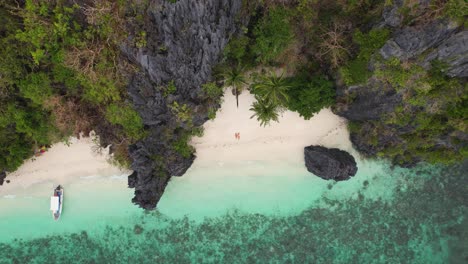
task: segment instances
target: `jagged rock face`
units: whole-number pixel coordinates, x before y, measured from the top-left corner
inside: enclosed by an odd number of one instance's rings
[[[403,15],[401,10],[403,6],[404,3],[409,1],[401,0],[391,0],[392,4],[390,5],[385,5],[384,10],[383,8],[382,16],[384,24],[385,24],[391,27],[399,27],[402,25],[403,21]],[[433,1],[429,0],[418,0],[417,2],[413,2],[414,5],[419,7],[421,11],[428,7],[431,3]]]
[[[347,180],[356,174],[358,168],[357,167],[354,157],[345,151],[334,148],[329,149],[321,146],[309,146],[304,148],[304,152],[305,164],[308,171],[326,180],[342,181]]]
[[[419,24],[403,27],[401,13],[397,11],[402,7],[403,1],[395,0],[392,6],[386,7],[383,13],[383,24],[393,27],[392,37],[386,43],[377,53],[385,59],[396,57],[402,61],[410,61],[418,64],[427,70],[432,67],[431,63],[435,60],[441,61],[447,66],[445,73],[450,77],[455,77],[464,80],[468,75],[468,32],[462,26],[444,19],[438,19],[426,24]],[[395,112],[396,107],[402,105],[405,89],[396,90],[390,83],[383,83],[373,76],[365,84],[346,87],[338,87],[337,98],[338,103],[335,109],[337,114],[345,117],[349,120],[359,122],[361,127],[359,132],[352,132],[350,137],[355,148],[367,156],[375,156],[379,152],[389,147],[404,144],[404,136],[416,130],[415,126],[410,124],[402,126],[387,124],[381,122],[386,116]],[[447,134],[438,137],[438,146],[455,149],[459,147],[454,145]],[[405,161],[392,160],[397,164],[410,167],[420,161],[420,157],[415,156],[412,161]],[[451,133],[450,137],[455,137],[460,141],[466,141],[466,134],[459,131]],[[373,71],[378,68],[376,60],[372,60],[367,67]],[[420,0],[419,5],[428,5],[430,1]],[[406,110],[414,117],[416,109]],[[370,140],[370,134],[374,136],[373,140]],[[372,133],[378,131],[377,135]]]
[[[437,60],[445,62],[448,66],[447,75],[451,77],[468,77],[468,32],[454,22],[446,20],[436,20],[421,26],[411,26],[400,28],[402,24],[403,20],[401,9],[404,2],[403,0],[394,0],[392,5],[385,7],[382,14],[383,23],[391,27],[396,28],[393,38],[388,41],[380,51],[380,54],[386,59],[392,57],[396,57],[402,60],[412,59],[428,51],[430,51],[421,64],[426,69],[430,68],[430,61]],[[419,0],[413,4],[420,7],[420,12],[423,12],[431,4],[431,0]]]
[[[446,21],[433,21],[433,22],[423,26],[424,27],[406,27],[400,31],[381,48],[380,53],[385,60],[391,57],[396,57],[404,60],[415,57],[430,48],[437,47],[441,42],[449,37],[457,28],[457,24]]]
[[[385,6],[383,11],[382,14],[383,19],[385,24],[391,27],[396,27],[400,26],[403,20],[402,16],[399,10],[401,6],[402,6],[404,1],[402,0],[393,0],[393,5],[389,5]]]
[[[468,32],[463,30],[456,23],[445,20],[438,20],[421,27],[406,27],[396,33],[379,51],[383,58],[387,59],[391,57],[395,57],[404,60],[412,59],[419,55],[432,50],[425,58],[422,64],[426,69],[430,68],[430,62],[436,59],[446,63],[448,65],[447,74],[452,77],[468,77]]]
[[[348,105],[344,108],[340,108],[340,115],[350,120],[360,121],[373,120],[378,120],[383,115],[394,111],[394,109],[401,101],[401,95],[399,94],[393,89],[374,80],[370,80],[368,84],[364,85],[350,86],[346,91],[354,94],[356,98],[354,99],[353,104]],[[373,87],[376,89],[371,89],[368,87]]]
[[[430,66],[430,62],[434,60],[442,61],[448,64],[447,75],[453,77],[468,77],[468,31],[462,31],[453,35],[449,38],[445,40],[433,51],[425,58],[423,65],[426,69]]]
[[[129,93],[135,108],[142,118],[145,126],[149,130],[149,135],[129,148],[130,154],[133,161],[132,168],[135,172],[129,177],[129,186],[135,189],[135,196],[132,201],[146,209],[153,209],[159,200],[171,176],[182,176],[193,162],[195,156],[185,157],[173,150],[172,144],[183,136],[184,131],[189,125],[200,126],[208,119],[207,108],[202,93],[201,85],[209,81],[212,73],[212,67],[218,62],[221,52],[236,29],[235,19],[241,7],[241,0],[203,0],[199,1],[185,0],[178,0],[175,4],[167,1],[152,1],[148,13],[150,23],[146,25],[147,47],[136,50],[127,47],[123,49],[132,60],[141,66],[142,70],[134,76],[128,88]],[[192,118],[188,121],[181,122],[169,107],[174,102],[187,105],[190,110]],[[164,94],[164,86],[173,81],[177,89],[173,94]]]

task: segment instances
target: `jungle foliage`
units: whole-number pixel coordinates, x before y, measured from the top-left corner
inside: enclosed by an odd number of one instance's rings
[[[127,77],[132,73],[133,69],[121,65],[127,65],[122,58],[118,47],[126,37],[123,29],[126,17],[130,13],[124,1],[93,1],[88,3],[74,4],[61,0],[25,0],[22,5],[11,1],[0,1],[0,99],[0,170],[13,171],[40,146],[50,144],[82,132],[87,133],[94,128],[107,143],[118,142],[126,145],[144,135],[142,121],[130,105],[125,102]],[[126,148],[120,148],[121,152],[114,155],[126,155]]]
[[[367,83],[369,78],[377,78],[403,95],[404,100],[394,113],[378,121],[349,123],[351,132],[365,134],[371,145],[380,146],[378,155],[405,165],[419,159],[433,163],[445,163],[463,159],[467,154],[467,150],[462,143],[462,135],[467,134],[466,121],[467,112],[466,99],[466,82],[447,77],[442,66],[434,63],[431,70],[423,70],[417,63],[392,59],[385,61],[376,53],[391,36],[393,29],[388,27],[373,27],[381,18],[383,9],[392,1],[377,0],[331,1],[299,0],[295,1],[281,0],[264,1],[258,0],[244,3],[243,15],[250,14],[250,23],[231,40],[225,50],[223,63],[225,67],[242,67],[249,78],[250,91],[258,98],[251,109],[262,125],[267,125],[272,121],[277,121],[282,110],[287,108],[308,119],[323,108],[335,105],[335,84],[349,86]],[[402,6],[398,11],[403,19],[403,25],[415,25],[427,23],[440,18],[450,19],[461,25],[466,24],[467,1],[450,0],[446,1],[432,1],[427,5],[417,5],[418,1],[403,1]],[[396,133],[406,127],[416,128],[404,134],[401,142],[389,145],[379,141],[379,134]],[[270,74],[271,70],[284,72],[284,85],[271,85],[281,76]],[[381,65],[373,69],[368,68],[371,63]]]

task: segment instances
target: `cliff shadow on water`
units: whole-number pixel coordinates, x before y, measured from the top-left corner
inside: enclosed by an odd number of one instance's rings
[[[241,0],[206,0],[201,1],[181,0],[173,2],[169,1],[152,1],[146,14],[144,29],[146,33],[146,47],[137,49],[124,48],[125,52],[142,70],[134,75],[128,89],[133,105],[140,115],[148,132],[148,136],[130,147],[129,152],[133,162],[131,167],[135,171],[129,178],[129,186],[135,189],[135,196],[132,201],[146,209],[153,209],[159,200],[171,176],[182,176],[191,165],[195,157],[186,141],[191,129],[201,126],[208,118],[208,110],[212,105],[203,94],[201,86],[211,80],[212,68],[218,62],[221,52],[236,29],[236,16],[241,8]]]

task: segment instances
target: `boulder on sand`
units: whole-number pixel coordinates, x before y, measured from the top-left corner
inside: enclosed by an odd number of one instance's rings
[[[334,148],[329,149],[321,146],[309,146],[304,148],[304,152],[305,164],[308,171],[324,179],[329,180],[342,181],[347,180],[356,174],[357,170],[357,166],[354,157],[347,152]]]

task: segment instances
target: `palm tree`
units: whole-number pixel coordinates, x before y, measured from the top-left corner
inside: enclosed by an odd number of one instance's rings
[[[257,101],[253,103],[251,108],[249,109],[255,113],[250,118],[257,117],[258,122],[259,120],[261,126],[265,126],[269,124],[272,120],[276,122],[278,122],[278,116],[279,118],[278,110],[279,112],[278,106],[270,102],[260,98],[257,98]]]
[[[247,83],[243,74],[243,68],[242,68],[238,66],[237,67],[233,67],[228,70],[222,74],[223,78],[224,78],[225,86],[230,86],[234,88],[236,96],[236,98],[237,108],[239,105],[238,100],[238,96],[241,91],[242,91],[244,86]]]
[[[283,77],[283,73],[278,77],[273,71],[268,75],[263,75],[259,76],[252,86],[253,88],[253,93],[261,97],[262,99],[267,101],[274,105],[281,106],[285,106],[289,99],[287,91],[290,87],[286,81]]]

